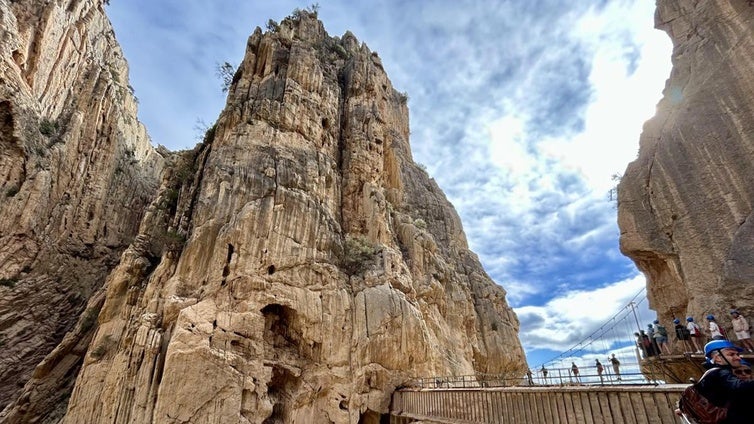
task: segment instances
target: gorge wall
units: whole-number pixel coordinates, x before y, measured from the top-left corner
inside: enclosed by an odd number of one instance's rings
[[[722,317],[727,326],[730,308],[739,308],[746,317],[754,316],[754,218],[751,213],[754,196],[754,79],[754,7],[749,7],[746,1],[711,2],[675,0],[657,0],[656,26],[668,33],[673,43],[673,67],[655,117],[646,123],[641,137],[638,158],[628,166],[619,186],[618,211],[621,249],[647,277],[650,307],[666,322],[675,317],[693,316],[701,322],[709,312]]]
[[[457,214],[434,181],[410,157],[407,97],[393,89],[377,54],[350,34],[331,38],[313,12],[298,11],[264,33],[259,28],[249,37],[245,56],[234,77],[225,109],[194,150],[173,153],[153,148],[136,117],[136,103],[127,83],[128,71],[100,1],[0,2],[0,18],[3,22],[0,181],[6,197],[0,206],[0,296],[0,336],[18,361],[2,364],[2,422],[130,423],[249,422],[371,423],[387,411],[392,391],[417,376],[491,374],[522,375],[526,367],[515,315],[505,300],[505,292],[489,278],[468,246]]]
[[[127,84],[128,68],[98,1],[25,2],[0,0],[0,203],[0,343],[3,353],[0,363],[0,406],[5,406],[17,397],[31,377],[50,381],[49,389],[32,394],[53,416],[63,414],[66,397],[82,357],[69,352],[85,349],[93,330],[96,311],[90,310],[83,326],[74,327],[89,299],[102,287],[104,279],[137,233],[144,212],[159,184],[158,177],[164,161],[151,146],[145,131],[136,119],[136,104]],[[56,360],[42,360],[58,345]],[[72,332],[65,345],[59,345],[68,331]]]

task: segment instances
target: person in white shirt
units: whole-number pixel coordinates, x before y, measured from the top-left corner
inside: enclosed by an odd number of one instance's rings
[[[748,322],[737,310],[733,309],[730,313],[733,317],[731,321],[733,325],[733,330],[735,333],[738,340],[748,352],[754,352],[754,343],[751,339],[749,324]]]
[[[694,322],[693,317],[686,317],[687,324],[687,328],[689,331],[692,343],[697,353],[702,353],[702,347],[703,343],[701,342],[702,332],[699,326]]]
[[[726,339],[718,324],[716,323],[714,315],[708,314],[706,318],[709,324],[709,328],[710,338],[713,340],[722,340]]]

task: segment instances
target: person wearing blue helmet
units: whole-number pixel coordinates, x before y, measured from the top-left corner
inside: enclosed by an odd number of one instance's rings
[[[694,348],[690,340],[690,335],[689,331],[685,325],[681,324],[681,322],[677,317],[673,322],[675,326],[675,330],[676,338],[677,342],[683,342],[683,353],[692,353]],[[675,344],[678,346],[678,343]]]
[[[708,322],[709,328],[709,333],[712,340],[721,340],[726,338],[722,329],[717,323],[713,314],[708,314],[706,318]]]
[[[694,347],[696,353],[702,353],[702,345],[701,338],[703,335],[700,327],[694,322],[693,317],[686,317],[687,324],[687,328],[689,332],[691,341]]]
[[[744,380],[739,378],[734,374],[734,370],[741,367],[742,359],[738,353],[743,350],[727,340],[713,340],[705,345],[704,352],[708,362],[714,367],[706,372],[699,381],[698,389],[712,404],[720,406],[728,404],[728,415],[721,423],[733,424],[754,423],[754,408],[750,408],[751,399],[754,398],[754,380]]]
[[[666,328],[660,324],[659,320],[654,320],[654,329],[655,331],[653,337],[659,353],[671,354],[670,348],[668,344],[668,334]]]

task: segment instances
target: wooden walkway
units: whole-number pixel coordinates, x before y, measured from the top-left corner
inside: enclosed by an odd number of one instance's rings
[[[483,423],[513,424],[676,424],[680,419],[674,415],[675,404],[686,384],[652,386],[571,386],[472,388],[418,389],[400,389],[393,394],[390,424],[401,424],[419,421],[426,423],[470,424]]]

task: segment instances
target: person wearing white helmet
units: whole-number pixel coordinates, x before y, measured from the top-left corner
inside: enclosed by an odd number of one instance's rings
[[[734,309],[729,312],[732,316],[731,322],[733,326],[733,330],[738,340],[748,352],[754,352],[754,343],[751,339],[749,325],[748,321],[740,314],[738,310]]]

